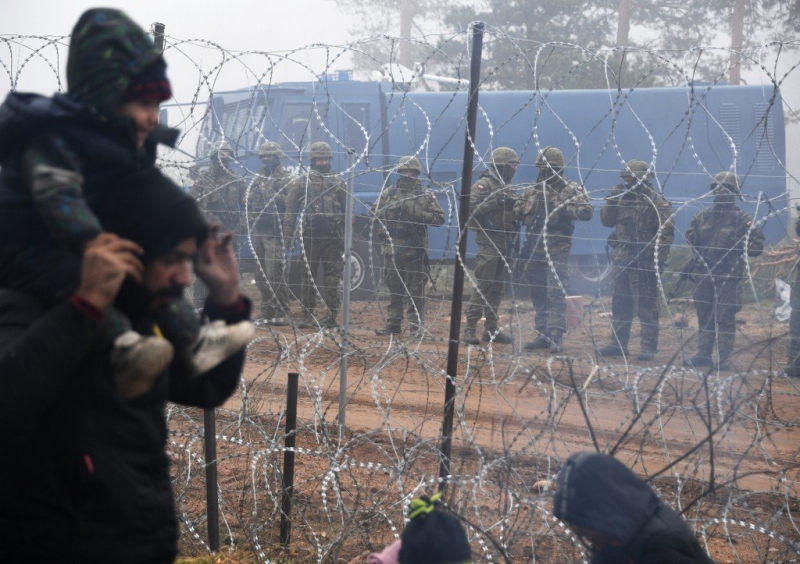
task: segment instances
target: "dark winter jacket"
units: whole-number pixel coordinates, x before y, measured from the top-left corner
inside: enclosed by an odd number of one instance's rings
[[[94,9],[84,13],[72,32],[67,73],[69,93],[46,97],[35,94],[11,92],[0,108],[0,243],[7,245],[33,245],[52,244],[53,237],[63,247],[77,249],[100,230],[99,222],[91,215],[99,197],[112,197],[116,181],[138,169],[155,165],[157,143],[174,145],[178,132],[161,126],[149,136],[144,151],[137,150],[133,119],[116,116],[116,111],[120,98],[135,76],[161,59],[161,55],[145,32],[119,10]],[[30,179],[33,167],[42,165],[78,174],[79,184],[65,190],[51,189],[45,194],[32,195]],[[65,218],[59,216],[66,207],[72,209]],[[70,183],[63,175],[57,181]]]
[[[610,541],[593,555],[592,564],[713,564],[689,528],[673,510],[660,502],[653,490],[622,463],[610,456],[597,453],[580,453],[571,456],[559,473],[554,503],[554,516],[571,525],[594,530],[608,536]]]
[[[32,298],[7,290],[0,290],[0,427],[0,448],[3,454],[0,476],[4,491],[0,505],[0,539],[4,562],[170,562],[176,556],[178,531],[166,451],[167,431],[164,409],[167,401],[207,408],[220,405],[236,390],[245,357],[242,351],[201,377],[190,379],[173,364],[144,396],[125,402],[118,397],[105,352],[94,349],[94,331],[98,325],[69,301],[47,310]],[[249,303],[242,312],[223,311],[208,304],[205,312],[210,318],[235,322],[249,317]],[[153,325],[142,315],[131,317],[139,330]]]

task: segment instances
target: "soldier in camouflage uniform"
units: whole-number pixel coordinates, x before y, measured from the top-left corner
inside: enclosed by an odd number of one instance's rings
[[[243,201],[247,186],[242,177],[233,170],[234,154],[229,144],[223,140],[216,145],[209,155],[211,165],[210,169],[197,172],[191,193],[209,223],[219,224],[221,233],[232,232],[238,236],[244,231],[241,227],[244,220],[244,206]],[[195,279],[191,289],[195,305],[204,303],[207,289]],[[238,237],[234,237],[234,244],[238,253]]]
[[[209,156],[211,163],[210,170],[200,172],[192,188],[192,193],[210,223],[219,223],[221,232],[232,232],[240,235],[244,211],[243,199],[247,188],[243,178],[233,170],[234,156],[232,149],[226,142],[222,141]]]
[[[516,202],[516,193],[510,182],[515,174],[519,159],[515,151],[505,146],[493,151],[490,167],[483,172],[472,188],[470,200],[471,212],[469,227],[475,231],[478,253],[476,258],[475,277],[477,286],[473,292],[466,310],[465,343],[475,345],[479,344],[476,331],[478,322],[485,313],[486,318],[484,327],[483,340],[504,344],[514,343],[512,337],[497,328],[499,307],[505,291],[508,278],[508,263],[511,259],[515,239],[518,235],[518,224],[515,220],[513,209]]]
[[[686,235],[687,242],[692,246],[694,254],[688,274],[697,282],[693,295],[698,321],[698,354],[684,362],[687,367],[713,367],[712,352],[716,340],[718,355],[718,369],[727,369],[730,356],[733,350],[736,327],[735,316],[740,308],[740,288],[744,273],[746,256],[758,256],[763,252],[764,236],[748,214],[738,209],[736,201],[741,192],[739,178],[732,172],[720,172],[714,178],[711,185],[715,198],[712,208],[701,211],[694,217]]]
[[[282,224],[286,208],[287,186],[292,180],[292,174],[281,166],[281,159],[285,156],[279,143],[267,141],[260,146],[258,154],[263,164],[263,169],[259,170],[251,186],[249,207],[250,217],[253,221],[253,231],[252,244],[258,262],[255,266],[256,284],[261,296],[261,309],[260,316],[265,319],[268,325],[283,326],[288,325],[289,300],[285,272],[286,256],[283,237]]]
[[[566,331],[566,290],[569,286],[568,258],[571,248],[575,221],[590,221],[594,210],[582,186],[573,181],[567,181],[563,176],[565,164],[562,151],[554,147],[547,147],[539,152],[535,163],[540,172],[536,183],[527,188],[514,207],[515,217],[526,226],[526,238],[520,260],[524,261],[521,266],[526,279],[531,286],[531,296],[535,311],[535,328],[538,335],[534,341],[525,344],[525,350],[549,348],[550,353],[560,353],[563,349],[563,336]]]
[[[417,157],[401,157],[397,170],[400,177],[395,184],[384,191],[373,207],[374,215],[380,222],[386,281],[390,294],[387,324],[383,329],[375,330],[378,335],[400,334],[404,310],[407,306],[409,328],[413,335],[420,336],[425,307],[424,290],[429,275],[427,226],[441,226],[444,222],[444,211],[432,192],[424,187],[418,177],[421,172],[421,165]]]
[[[791,377],[800,378],[800,259],[795,263],[794,270],[794,276],[791,285],[791,293],[790,302],[791,306],[790,321],[790,336],[788,352],[788,360],[785,369],[786,374]],[[800,217],[795,224],[795,232],[800,237]],[[796,211],[800,211],[799,205]]]
[[[343,269],[344,235],[344,217],[346,202],[346,187],[340,176],[329,171],[333,152],[326,142],[314,142],[310,148],[310,169],[302,176],[292,181],[287,187],[286,218],[284,225],[284,236],[286,241],[293,241],[296,234],[300,243],[301,302],[304,309],[304,317],[297,327],[337,327],[336,319],[341,301],[340,291]],[[321,266],[324,274],[324,285],[321,289],[329,313],[318,323],[313,314],[316,305],[317,289],[314,282],[315,275]]]
[[[638,316],[641,326],[641,348],[637,360],[653,360],[658,347],[660,301],[655,261],[660,272],[666,262],[670,247],[674,239],[674,229],[671,204],[652,185],[652,174],[647,163],[639,160],[632,160],[627,162],[621,173],[623,183],[614,187],[601,212],[601,222],[605,226],[614,228],[608,239],[608,245],[612,248],[613,284],[612,312],[613,318],[613,332],[610,344],[599,350],[598,354],[605,357],[626,356],[634,313]]]

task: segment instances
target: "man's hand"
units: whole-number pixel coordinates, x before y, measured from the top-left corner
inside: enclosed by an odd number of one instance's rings
[[[143,253],[143,249],[137,244],[132,241],[123,239],[111,233],[102,233],[84,247],[82,258],[80,286],[75,295],[102,310],[113,302],[124,280],[128,275],[141,284],[144,267],[139,258]]]
[[[219,225],[214,225],[211,229],[207,238],[199,250],[194,266],[196,275],[205,283],[209,290],[208,300],[219,306],[228,307],[235,305],[239,300],[241,295],[239,289],[239,272],[238,265],[232,245],[233,233],[229,232],[219,238]]]

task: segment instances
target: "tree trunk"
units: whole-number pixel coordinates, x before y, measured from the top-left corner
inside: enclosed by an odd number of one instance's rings
[[[413,46],[409,40],[411,36],[411,29],[413,20],[415,5],[415,0],[400,0],[400,33],[401,43],[399,48],[398,61],[401,65],[412,70],[413,60]]]
[[[626,47],[628,44],[628,40],[630,29],[630,20],[632,0],[619,0],[618,7],[618,26],[616,42],[617,46],[622,47]]]
[[[730,60],[730,84],[735,85],[740,84],[741,78],[741,53],[743,46],[744,15],[745,9],[745,0],[734,0],[733,14],[732,18],[731,31],[732,40],[731,47],[732,50]]]

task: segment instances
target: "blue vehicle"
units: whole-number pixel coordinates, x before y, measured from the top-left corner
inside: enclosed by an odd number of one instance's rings
[[[676,244],[680,244],[693,215],[712,201],[706,196],[712,176],[733,166],[743,180],[744,208],[758,220],[766,220],[763,226],[769,244],[781,240],[787,232],[784,119],[780,91],[772,87],[695,84],[679,87],[641,88],[633,90],[488,91],[480,92],[476,142],[475,178],[485,166],[494,147],[510,146],[520,154],[521,164],[513,182],[522,185],[534,181],[538,171],[533,165],[538,150],[550,144],[563,150],[567,164],[566,176],[583,184],[598,210],[611,188],[620,182],[619,174],[624,162],[633,158],[652,162],[656,171],[655,181],[676,209]],[[444,227],[430,229],[430,259],[452,261],[457,240],[457,208],[466,120],[467,95],[463,92],[404,92],[388,82],[333,81],[276,84],[215,94],[209,103],[197,148],[198,166],[205,166],[210,149],[224,136],[235,149],[244,168],[254,172],[260,167],[255,150],[266,139],[280,141],[291,165],[303,166],[306,149],[313,141],[326,140],[334,150],[333,170],[343,171],[348,168],[348,147],[354,150],[352,175],[358,220],[354,249],[354,288],[365,294],[376,288],[380,275],[379,261],[377,229],[367,214],[401,156],[416,154],[428,171],[428,182],[449,215]],[[576,224],[573,248],[573,287],[583,291],[597,289],[607,276],[606,241],[609,230],[601,225],[598,211],[592,221]],[[475,257],[474,241],[471,234],[467,256]]]

